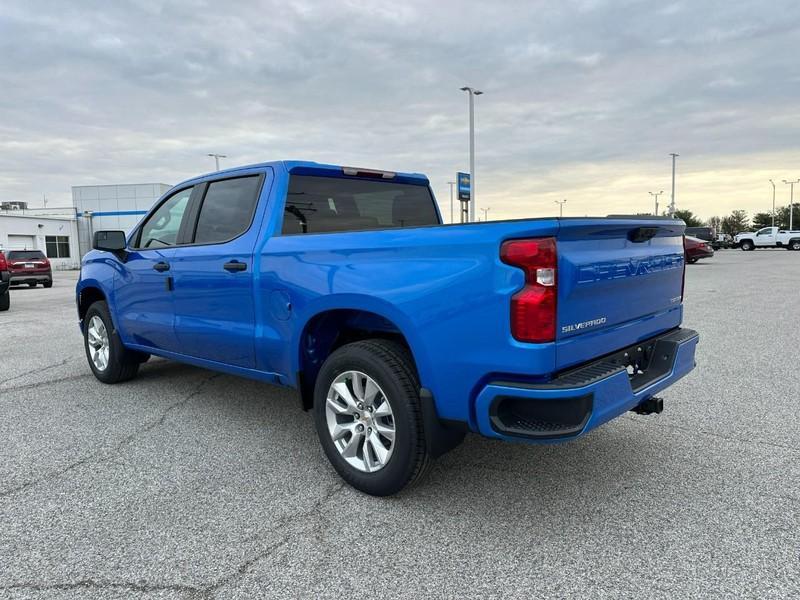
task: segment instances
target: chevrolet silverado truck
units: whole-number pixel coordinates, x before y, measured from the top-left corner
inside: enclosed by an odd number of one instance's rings
[[[427,177],[420,175],[282,160],[218,172],[182,182],[162,197],[127,236],[121,231],[96,231],[92,250],[84,257],[76,292],[78,316],[90,369],[101,382],[112,384],[130,379],[151,355],[297,389],[302,407],[311,411],[324,453],[345,482],[370,495],[390,495],[417,480],[431,461],[459,444],[467,431],[502,440],[547,444],[574,439],[626,412],[659,413],[663,404],[656,395],[693,369],[698,333],[681,327],[684,273],[683,222],[662,217],[546,218],[444,225]]]
[[[764,227],[755,232],[745,232],[737,234],[734,239],[736,244],[744,251],[751,251],[757,248],[784,248],[791,250],[800,251],[800,230],[793,230],[791,231],[781,230],[777,227]]]

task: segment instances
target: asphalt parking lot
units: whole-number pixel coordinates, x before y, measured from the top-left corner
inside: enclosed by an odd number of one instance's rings
[[[574,442],[555,446],[523,446],[469,436],[463,445],[438,461],[423,483],[392,499],[369,498],[343,485],[324,458],[308,414],[301,412],[293,392],[156,359],[144,365],[137,379],[115,387],[97,383],[86,364],[72,297],[76,273],[58,273],[52,289],[12,289],[12,309],[0,316],[0,598],[335,598],[382,597],[489,598],[495,597],[800,598],[800,337],[800,254],[782,251],[730,251],[687,268],[685,325],[701,331],[697,371],[666,392],[662,416],[627,415]]]

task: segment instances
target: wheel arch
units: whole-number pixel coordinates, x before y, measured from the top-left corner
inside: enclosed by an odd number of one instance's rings
[[[297,384],[301,395],[302,407],[307,410],[313,406],[313,392],[316,378],[323,363],[332,352],[345,344],[367,339],[386,339],[394,341],[407,349],[419,377],[421,377],[419,356],[415,349],[415,344],[406,334],[403,327],[398,325],[396,316],[391,317],[382,312],[360,307],[338,307],[320,310],[309,317],[300,331],[296,346],[297,368]]]
[[[80,289],[78,293],[78,312],[80,323],[83,323],[86,313],[91,305],[95,302],[100,301],[108,301],[107,295],[98,284],[88,284]]]

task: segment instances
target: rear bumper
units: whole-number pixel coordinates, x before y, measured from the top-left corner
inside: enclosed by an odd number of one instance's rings
[[[694,259],[705,258],[709,258],[714,256],[714,250],[710,248],[708,249],[697,249],[692,251],[689,257]]]
[[[13,273],[10,277],[10,284],[30,283],[33,282],[40,283],[52,281],[52,272],[45,272],[41,273]]]
[[[480,434],[490,437],[511,440],[552,441],[575,438],[632,409],[690,372],[695,366],[694,353],[700,336],[694,330],[679,328],[567,371],[547,383],[529,383],[494,381],[485,386],[476,398],[476,416]],[[625,365],[633,359],[638,365],[637,375],[630,376]]]

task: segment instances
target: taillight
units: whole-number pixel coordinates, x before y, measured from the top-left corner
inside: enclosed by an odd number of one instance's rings
[[[8,270],[7,269],[8,267],[7,262],[5,256],[1,251],[0,253],[0,271]]]
[[[557,295],[557,252],[555,238],[538,238],[534,239],[511,240],[504,242],[501,247],[500,255],[503,262],[523,269],[525,273],[525,286],[511,297],[511,331],[514,338],[519,341],[536,343],[551,342],[555,340]]]

